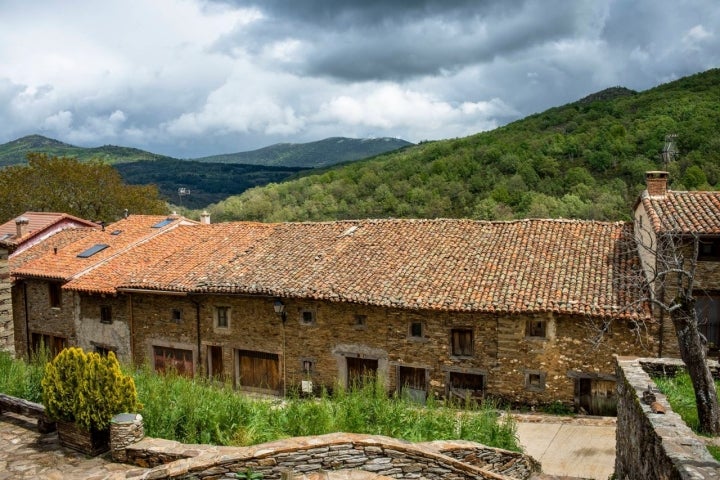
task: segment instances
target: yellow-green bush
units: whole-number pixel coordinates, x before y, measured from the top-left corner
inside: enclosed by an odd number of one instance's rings
[[[111,351],[105,358],[94,352],[85,352],[80,348],[74,347],[65,349],[47,366],[41,383],[43,392],[43,402],[50,417],[57,420],[76,423],[81,428],[102,430],[108,427],[112,416],[118,413],[138,411],[142,406],[138,401],[135,385],[132,378],[123,374],[115,356]]]

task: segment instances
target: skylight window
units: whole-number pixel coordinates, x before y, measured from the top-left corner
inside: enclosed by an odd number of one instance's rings
[[[7,233],[0,237],[0,241],[5,240],[13,236],[13,234],[11,233]]]
[[[109,247],[109,245],[105,244],[97,244],[93,246],[84,251],[77,255],[78,258],[88,258],[105,249]]]
[[[161,228],[173,222],[175,220],[171,218],[166,218],[166,219],[159,222],[151,226],[153,227],[150,228]]]
[[[110,234],[116,236],[121,234],[122,232],[122,230],[115,230]]]

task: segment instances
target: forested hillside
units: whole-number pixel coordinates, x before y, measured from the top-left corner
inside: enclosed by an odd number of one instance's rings
[[[168,159],[169,157],[133,148],[110,145],[90,148],[78,147],[39,135],[29,135],[4,144],[0,145],[0,166],[12,165],[26,163],[28,153],[36,152],[56,157],[73,157],[82,162],[93,160],[99,160],[110,164],[125,162],[131,162],[143,160],[149,160]]]
[[[387,138],[360,139],[341,137],[333,137],[318,141],[299,144],[283,143],[273,145],[252,151],[198,158],[197,161],[206,162],[231,163],[238,163],[256,165],[315,168],[327,166],[366,158],[412,145],[411,143],[401,139]]]
[[[505,219],[529,217],[558,217],[612,220],[629,218],[632,202],[643,188],[645,171],[664,167],[660,158],[666,135],[675,133],[678,156],[669,166],[672,189],[716,189],[720,180],[720,70],[715,69],[638,93],[618,87],[603,91],[576,102],[539,113],[495,130],[460,139],[430,142],[341,167],[326,169],[292,181],[252,189],[210,207],[214,220],[238,219],[272,221],[322,220],[375,217],[465,217],[481,219]]]
[[[278,182],[297,174],[303,169],[290,167],[237,164],[203,163],[196,161],[171,159],[151,160],[114,164],[125,182],[132,185],[155,184],[162,196],[171,203],[188,208],[200,209],[210,204],[245,191],[249,188],[274,182]],[[178,192],[180,188],[184,188],[188,194],[181,198]]]

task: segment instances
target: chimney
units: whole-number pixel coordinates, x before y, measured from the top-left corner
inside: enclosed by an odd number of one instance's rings
[[[646,186],[649,197],[664,197],[667,192],[668,172],[662,171],[648,171],[646,174]]]
[[[205,211],[204,210],[201,214],[200,219],[200,223],[203,224],[209,224],[211,223],[210,219],[210,215],[209,212]]]
[[[20,238],[26,235],[28,232],[29,219],[25,217],[21,216],[15,219],[16,227],[16,238]]]

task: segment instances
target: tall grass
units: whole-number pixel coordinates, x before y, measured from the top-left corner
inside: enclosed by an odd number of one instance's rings
[[[332,393],[323,392],[319,398],[258,399],[239,394],[229,386],[218,386],[205,379],[190,379],[173,374],[159,375],[147,367],[132,372],[125,367],[133,376],[143,409],[145,431],[148,436],[168,439],[182,442],[240,446],[256,444],[283,438],[341,432],[383,435],[415,442],[448,439],[461,439],[475,441],[490,446],[520,451],[516,436],[516,426],[510,416],[499,416],[493,404],[449,405],[429,397],[424,407],[407,399],[389,395],[380,381],[365,383],[362,387],[350,389],[336,387]],[[0,392],[40,402],[41,361],[31,365],[0,353]]]
[[[39,353],[32,356],[30,363],[15,359],[9,352],[0,352],[0,393],[2,393],[35,402],[42,403],[42,390],[40,385],[40,381],[44,373],[44,367],[51,357],[46,349],[41,349]]]
[[[141,402],[145,405],[143,413],[146,432],[151,436],[172,439],[187,443],[206,443],[226,445],[250,445],[290,437],[342,432],[384,435],[416,442],[446,439],[465,439],[501,448],[518,451],[515,424],[509,416],[500,417],[492,404],[480,406],[474,404],[464,405],[462,409],[439,402],[430,397],[425,405],[421,406],[406,399],[389,396],[381,382],[368,382],[362,387],[353,389],[335,388],[331,394],[323,392],[319,398],[304,398],[292,397],[282,400],[259,399],[241,395],[228,386],[220,388],[201,379],[192,380],[172,374],[160,376],[146,368],[135,373],[135,380]]]
[[[662,393],[665,394],[672,408],[694,432],[699,433],[699,422],[694,390],[689,374],[686,372],[682,372],[673,377],[658,377],[653,379]],[[708,450],[714,458],[720,461],[720,447],[708,447]],[[720,393],[720,381],[715,381],[716,390]]]

